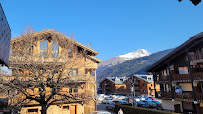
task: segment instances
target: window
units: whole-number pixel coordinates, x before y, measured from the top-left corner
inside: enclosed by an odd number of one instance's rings
[[[145,84],[143,84],[143,87],[145,87]]]
[[[143,90],[144,94],[146,91],[147,90]]]
[[[38,108],[34,109],[29,109],[27,110],[28,114],[38,114]]]
[[[59,45],[55,42],[52,41],[52,51],[59,51]]]
[[[73,57],[73,54],[71,49],[68,49],[68,57],[71,58]]]
[[[95,73],[92,69],[91,74],[91,76],[95,76]]]
[[[69,93],[77,93],[78,92],[78,88],[74,87],[76,88],[69,88]]]
[[[148,78],[148,80],[151,80],[151,78]]]
[[[40,43],[40,50],[48,50],[48,40],[46,40],[41,42]]]
[[[123,81],[123,79],[120,79],[120,81]]]
[[[188,74],[188,67],[180,67],[178,68],[179,70],[179,74]]]
[[[69,110],[69,106],[64,106],[63,105],[62,110],[65,111]]]
[[[52,56],[55,57],[59,56],[58,55],[58,52],[52,52]]]
[[[72,68],[68,70],[68,76],[77,76],[78,74],[78,69],[74,68],[76,69],[72,69]]]
[[[51,47],[52,58],[53,57],[57,57],[59,52],[59,46],[56,42],[52,42]]]

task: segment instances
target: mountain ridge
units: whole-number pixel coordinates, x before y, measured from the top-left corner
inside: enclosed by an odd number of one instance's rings
[[[145,72],[146,69],[154,63],[156,62],[169,53],[174,49],[168,49],[166,50],[165,50],[150,54],[149,56],[145,56],[140,58],[130,59],[132,60],[127,60],[121,63],[107,67],[108,66],[103,67],[103,69],[98,69],[97,72],[97,79],[99,83],[104,79],[107,77],[118,76],[130,76],[134,74],[149,74]]]

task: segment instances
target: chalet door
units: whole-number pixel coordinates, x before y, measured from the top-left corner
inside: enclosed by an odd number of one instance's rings
[[[71,105],[70,110],[70,114],[77,114],[77,109],[76,105]]]

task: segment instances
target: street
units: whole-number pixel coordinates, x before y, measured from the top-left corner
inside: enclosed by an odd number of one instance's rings
[[[97,110],[100,111],[102,110],[105,111],[111,112],[111,114],[117,114],[115,112],[108,110],[106,110],[106,106],[107,104],[98,103],[97,106]]]

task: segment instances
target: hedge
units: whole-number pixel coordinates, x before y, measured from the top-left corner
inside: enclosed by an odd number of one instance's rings
[[[118,112],[121,108],[124,113],[125,114],[177,114],[179,113],[169,112],[158,110],[150,109],[138,107],[129,106],[125,105],[121,105],[117,104],[115,106],[115,112],[118,113]]]

